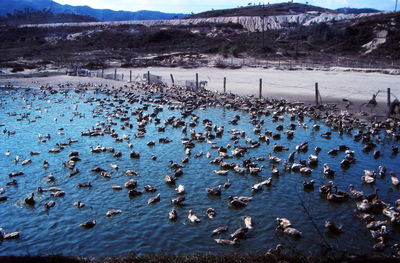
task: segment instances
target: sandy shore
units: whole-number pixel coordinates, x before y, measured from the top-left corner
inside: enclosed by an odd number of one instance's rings
[[[200,81],[204,80],[208,82],[207,89],[223,92],[223,78],[227,78],[227,91],[242,95],[258,95],[260,78],[262,78],[263,86],[263,96],[268,97],[282,98],[294,101],[315,102],[315,83],[318,82],[322,103],[338,103],[344,105],[343,98],[347,98],[354,103],[352,108],[368,101],[374,93],[380,92],[377,98],[378,106],[386,110],[387,94],[387,88],[391,88],[392,100],[399,94],[400,97],[399,76],[376,73],[349,72],[337,71],[317,71],[299,70],[295,71],[257,68],[226,69],[208,68],[200,68],[192,69],[152,67],[148,68],[139,68],[131,69],[133,82],[142,80],[143,74],[149,71],[153,74],[161,76],[163,81],[170,85],[172,84],[170,74],[172,74],[176,84],[184,85],[186,80],[194,80],[197,72]],[[0,77],[0,85],[10,84],[20,86],[39,86],[48,84],[53,85],[69,83],[74,84],[83,83],[108,84],[108,86],[120,87],[129,83],[130,69],[117,69],[117,74],[124,74],[124,81],[117,81],[98,78],[74,77],[62,75],[58,76],[25,78],[9,78]],[[111,69],[104,72],[110,74],[115,71]],[[361,110],[370,111],[365,108]]]

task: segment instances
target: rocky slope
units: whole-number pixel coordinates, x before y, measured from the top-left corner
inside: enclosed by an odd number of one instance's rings
[[[183,25],[194,25],[206,23],[223,24],[239,24],[249,31],[254,32],[265,30],[276,30],[294,27],[297,26],[307,26],[324,22],[339,21],[354,19],[375,15],[370,13],[360,14],[345,14],[323,13],[305,13],[307,14],[290,15],[259,17],[258,16],[254,17],[247,16],[241,17],[217,17],[205,18],[183,19],[161,20],[146,20],[126,21],[104,22],[76,23],[64,23],[42,24],[38,25],[34,24],[25,24],[20,27],[48,27],[71,26],[88,26],[113,25],[117,26],[122,25],[142,25],[147,26],[168,25],[172,26]]]

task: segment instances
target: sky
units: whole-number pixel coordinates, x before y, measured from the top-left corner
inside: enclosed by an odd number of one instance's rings
[[[250,3],[277,3],[284,2],[281,0],[257,1],[243,0],[167,0],[169,1],[161,0],[54,0],[60,4],[79,5],[86,5],[94,8],[101,9],[124,10],[129,11],[148,10],[172,13],[197,13],[214,9],[234,8],[240,6],[246,6]],[[334,9],[342,7],[365,8],[374,8],[380,10],[393,11],[395,6],[396,0],[307,0],[309,4],[322,7]],[[306,3],[306,0],[293,0],[296,3]],[[400,0],[399,5],[398,9],[400,9]]]

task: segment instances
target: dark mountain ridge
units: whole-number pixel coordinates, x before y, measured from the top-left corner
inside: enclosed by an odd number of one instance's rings
[[[80,6],[62,5],[51,0],[0,0],[0,16],[5,16],[8,14],[12,15],[16,12],[29,10],[36,11],[49,11],[56,14],[64,13],[69,14],[73,14],[93,17],[98,20],[107,21],[139,20],[161,20],[177,18],[181,18],[185,16],[185,14],[164,13],[157,11],[150,11],[144,10],[135,12],[125,11],[116,11],[108,9],[95,9],[88,6]]]
[[[16,26],[26,24],[38,24],[59,23],[68,23],[91,22],[98,22],[99,20],[89,16],[85,16],[73,14],[64,14],[66,13],[57,14],[47,11],[36,11],[29,9],[30,10],[16,11],[13,15],[9,14],[3,17],[0,17],[0,25],[11,26]]]

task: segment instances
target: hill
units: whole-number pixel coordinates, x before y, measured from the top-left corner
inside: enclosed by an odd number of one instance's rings
[[[26,24],[35,24],[56,23],[62,23],[93,22],[97,22],[98,20],[92,17],[73,14],[55,14],[50,12],[44,11],[37,11],[27,12],[16,12],[12,15],[8,15],[4,17],[0,17],[0,25],[15,26]]]
[[[0,16],[11,15],[23,11],[23,12],[34,11],[50,11],[53,13],[58,14],[62,13],[88,16],[104,21],[112,21],[135,20],[158,20],[163,19],[163,20],[175,18],[181,18],[185,16],[185,14],[180,14],[164,13],[156,11],[146,11],[146,10],[134,12],[126,11],[117,11],[106,9],[95,9],[88,6],[80,6],[62,5],[51,0],[0,0]]]
[[[108,62],[118,62],[123,66],[190,66],[209,63],[198,58],[203,56],[247,59],[252,58],[273,60],[314,61],[319,63],[352,60],[357,62],[363,61],[370,66],[380,67],[384,64],[398,65],[400,58],[400,28],[400,12],[372,14],[365,16],[334,13],[314,14],[303,14],[287,16],[273,16],[266,18],[267,22],[271,19],[272,26],[264,31],[249,25],[261,24],[261,17],[241,17],[237,18],[221,17],[214,19],[200,19],[128,22],[114,23],[109,22],[53,25],[40,25],[16,27],[0,27],[0,34],[3,38],[0,42],[0,67],[33,68],[49,64],[60,66],[79,64],[91,68],[105,68]],[[286,13],[288,9],[282,9],[278,12],[275,4],[275,12]]]
[[[335,10],[341,13],[348,14],[353,14],[370,13],[378,13],[382,11],[374,9],[368,8],[339,8]]]
[[[280,3],[278,4],[272,4],[241,7],[231,9],[215,10],[209,11],[187,16],[187,18],[198,18],[221,17],[225,17],[248,16],[271,16],[288,15],[301,14],[309,12],[319,12],[336,13],[336,11],[315,6],[296,3]]]

